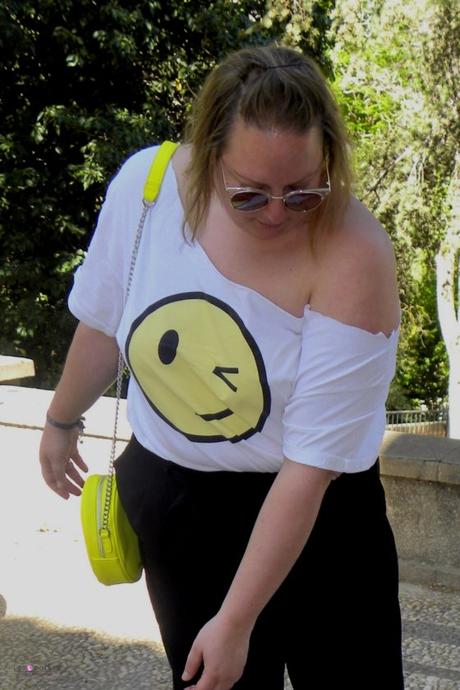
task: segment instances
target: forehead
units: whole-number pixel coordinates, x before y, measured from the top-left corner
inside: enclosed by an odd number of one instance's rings
[[[222,154],[224,162],[247,179],[270,183],[277,180],[300,179],[316,173],[323,159],[323,140],[321,131],[318,126],[312,126],[303,133],[275,128],[264,129],[245,123],[241,119],[237,119],[231,128],[227,142]]]

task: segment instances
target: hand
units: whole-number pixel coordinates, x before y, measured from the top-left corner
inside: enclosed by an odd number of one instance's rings
[[[186,663],[182,680],[186,681],[191,679],[198,671],[201,665],[205,667],[197,684],[188,687],[197,690],[230,690],[242,675],[247,658],[251,630],[236,630],[218,614],[205,624],[198,634],[193,644]]]
[[[40,447],[40,460],[43,477],[48,486],[66,501],[71,493],[78,497],[85,482],[76,467],[77,466],[86,473],[88,469],[77,448],[79,433],[78,427],[65,430],[46,425],[42,437]]]

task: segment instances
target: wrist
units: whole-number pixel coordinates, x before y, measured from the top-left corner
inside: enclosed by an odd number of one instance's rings
[[[226,602],[224,601],[219,611],[219,617],[234,630],[238,630],[242,633],[251,633],[258,617],[258,612],[246,610],[244,612],[240,607],[234,608]]]
[[[85,417],[81,416],[77,419],[73,421],[63,421],[56,419],[47,412],[46,415],[46,423],[51,426],[58,429],[67,431],[74,429],[78,429],[80,433],[83,433],[84,427],[85,429],[84,422]]]

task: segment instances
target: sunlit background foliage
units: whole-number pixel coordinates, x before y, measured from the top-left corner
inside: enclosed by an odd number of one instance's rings
[[[82,259],[109,179],[129,153],[164,139],[180,139],[186,112],[206,73],[226,52],[244,45],[282,42],[307,52],[318,60],[338,97],[353,140],[356,169],[356,193],[380,219],[392,237],[397,255],[403,312],[403,328],[397,374],[388,405],[397,408],[437,403],[446,396],[448,365],[436,315],[435,254],[444,235],[450,209],[446,200],[460,134],[459,61],[460,9],[453,0],[336,0],[271,0],[267,1],[217,0],[205,3],[197,0],[105,0],[26,0],[22,2],[7,0],[0,6],[0,159],[0,353],[33,357],[38,375],[23,385],[50,388],[55,386],[75,324],[65,305],[74,269]]]

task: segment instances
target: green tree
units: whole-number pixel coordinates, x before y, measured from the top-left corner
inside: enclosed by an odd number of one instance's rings
[[[227,52],[246,44],[283,40],[307,50],[323,63],[330,2],[286,2],[254,0],[214,0],[206,4],[196,0],[143,0],[134,4],[124,0],[26,0],[22,2],[8,0],[0,5],[0,45],[3,57],[0,66],[0,156],[0,244],[2,261],[0,265],[0,353],[30,356],[36,362],[37,376],[29,385],[54,387],[75,324],[65,305],[73,271],[82,258],[108,181],[126,155],[146,145],[168,138],[179,139],[188,106],[208,70]]]
[[[446,353],[436,315],[435,282],[435,257],[446,235],[450,214],[448,199],[449,183],[452,177],[460,132],[459,103],[459,56],[460,7],[452,0],[426,0],[401,4],[395,0],[344,0],[337,5],[333,26],[335,45],[333,57],[338,92],[343,94],[343,103],[356,145],[358,194],[381,220],[393,239],[398,259],[403,309],[403,328],[396,384],[414,404],[432,401],[446,395],[448,372]]]

